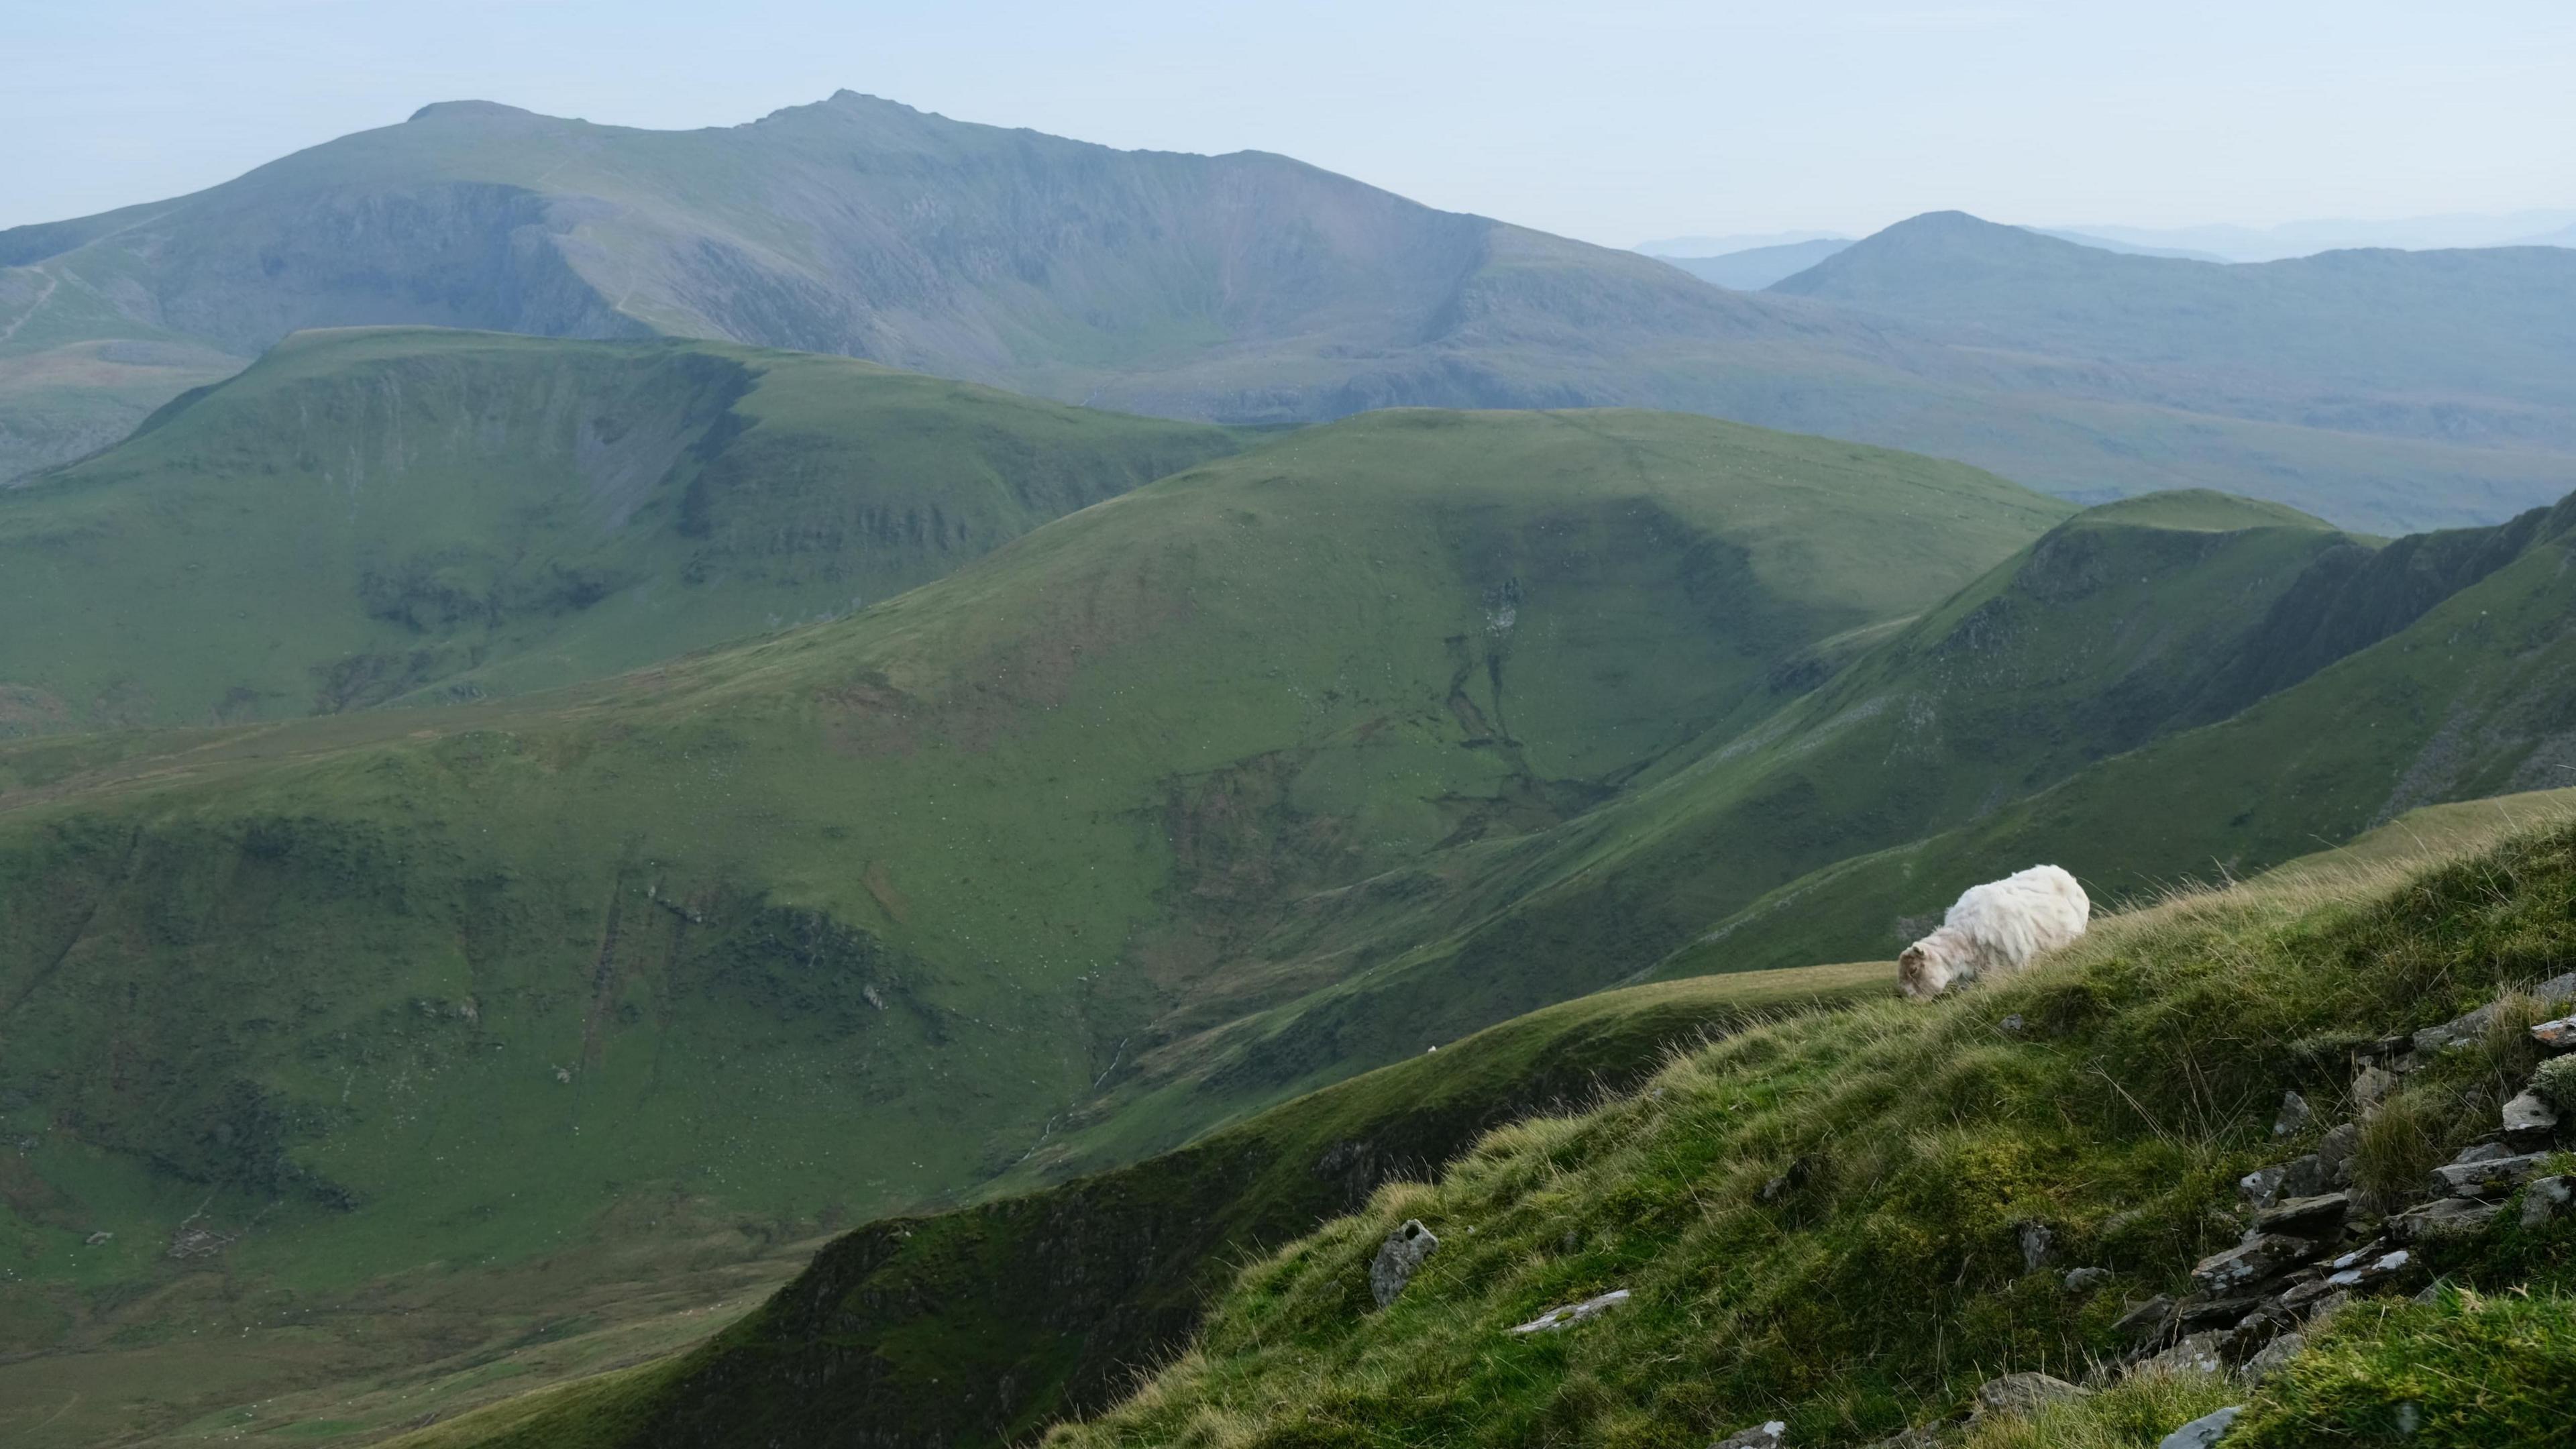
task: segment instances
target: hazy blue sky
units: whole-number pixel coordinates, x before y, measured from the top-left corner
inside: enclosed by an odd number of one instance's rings
[[[1159,0],[965,0],[902,6],[773,0],[528,4],[476,0],[11,0],[0,20],[0,226],[75,215],[194,190],[300,146],[400,119],[427,101],[471,97],[648,128],[732,124],[848,86],[951,115],[1137,148],[1281,151],[1433,203],[1622,246],[1651,236],[1809,227],[1858,231],[1925,209],[1957,206],[2005,221],[2158,224],[2576,207],[2576,4],[2568,0],[2126,0],[2119,4],[1816,0],[1793,3],[1407,3],[1163,3]]]

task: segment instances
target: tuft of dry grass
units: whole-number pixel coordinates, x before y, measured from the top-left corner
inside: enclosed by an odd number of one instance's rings
[[[2174,1428],[2244,1398],[2245,1388],[2218,1374],[2135,1374],[2087,1397],[2047,1405],[2027,1415],[1992,1415],[1971,1424],[1959,1449],[2148,1449]]]
[[[2421,1194],[2432,1169],[2447,1160],[2446,1135],[2453,1113],[2446,1096],[2423,1088],[2396,1092],[2362,1120],[2352,1162],[2355,1187],[2369,1205],[2380,1211],[2388,1211]]]

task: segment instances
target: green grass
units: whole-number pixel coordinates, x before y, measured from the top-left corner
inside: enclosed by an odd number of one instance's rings
[[[2177,1287],[2194,1258],[2235,1238],[2233,1177],[2284,1150],[2268,1139],[2270,1108],[2289,1087],[2330,1102],[2345,1063],[2316,1045],[2418,1026],[2557,967],[2576,943],[2576,833],[2560,829],[2411,873],[2384,870],[2326,887],[2310,876],[2177,901],[2105,926],[2068,956],[2027,976],[1925,1010],[1889,1003],[1791,1019],[1691,1053],[1637,1094],[1588,1115],[1506,1127],[1432,1181],[1387,1187],[1363,1210],[1248,1266],[1190,1351],[1117,1410],[1054,1433],[1058,1445],[1692,1444],[1764,1417],[1785,1417],[1798,1444],[1853,1444],[1960,1409],[1975,1382],[2003,1371],[2075,1372],[2119,1343],[2109,1326],[2124,1300]],[[2395,1393],[2414,1393],[2443,1422],[2522,1444],[2571,1368],[2560,1289],[2535,1280],[2531,1305],[2470,1322],[2453,1308],[2358,1312],[2257,1405],[2250,1442],[2313,1443],[2278,1424],[2359,1426]],[[1369,1311],[1364,1270],[1380,1236],[1406,1216],[1430,1223],[1444,1244],[1395,1306]],[[2086,1298],[2022,1264],[2016,1227],[2034,1219],[2055,1229],[2060,1263],[2111,1267],[2112,1285]],[[1618,1286],[1635,1293],[1630,1307],[1565,1333],[1527,1340],[1502,1331],[1542,1309]],[[1992,1443],[2152,1443],[2132,1401],[2090,1408],[2064,1431]],[[2180,1420],[2217,1402],[2196,1387],[2153,1402]],[[2495,1101],[2462,1098],[2463,1118]]]
[[[2262,787],[2249,777],[2230,794],[2161,785],[2119,757],[2299,684],[2319,663],[2409,623],[2402,597],[2380,599],[2378,617],[2348,605],[2352,592],[2376,593],[2384,553],[2430,590],[2475,572],[2412,540],[2380,550],[2278,506],[2196,492],[2108,505],[2071,518],[1920,618],[1794,659],[1774,676],[1816,686],[1748,727],[1705,733],[1596,809],[1542,832],[1465,845],[1371,885],[1379,910],[1291,924],[1248,948],[1281,963],[1344,957],[1395,937],[1406,943],[1324,993],[1280,1009],[1240,1051],[1245,1077],[1294,1083],[1337,1045],[1384,1024],[1434,1021],[1500,996],[1529,1006],[1572,985],[1895,953],[1966,883],[2055,857],[2113,902],[2154,886],[2150,871],[2174,872],[2174,842],[2123,827],[2112,808],[2200,813],[2192,843],[2219,842]],[[2039,846],[1996,827],[2037,791],[2123,769],[2103,813]],[[2257,866],[2307,852],[2370,823],[2347,818],[2307,838],[2267,840]],[[2398,767],[2373,761],[2334,783],[2355,792],[2387,789]]]
[[[540,697],[156,735],[32,740],[0,751],[1,1128],[36,1140],[4,1221],[24,1279],[72,1320],[57,1349],[102,1349],[135,1321],[243,1327],[217,1310],[139,1307],[215,1273],[316,1304],[483,1271],[595,1282],[602,1243],[755,1255],[831,1228],[945,1201],[1018,1169],[1024,1182],[1139,1157],[1291,1092],[1198,1090],[1241,1018],[1333,979],[1242,969],[1234,945],[1312,898],[1453,843],[1513,835],[1581,811],[1695,736],[1767,709],[1772,666],[1820,641],[1924,609],[2057,519],[2063,507],[1967,469],[1683,417],[1389,414],[1282,438],[1040,527],[947,577],[840,620]],[[1499,995],[1476,1022],[1390,1053],[1354,1048],[1316,1066],[1337,1077],[1516,1013]],[[232,1242],[212,1259],[171,1261],[161,1250],[194,1214]],[[165,441],[225,388],[143,437]]]
[[[2231,1431],[2227,1443],[2255,1449],[2289,1449],[2321,1443],[2479,1449],[2500,1445],[2547,1445],[2565,1439],[2568,1397],[2576,1391],[2576,1301],[2562,1287],[2544,1294],[2443,1292],[2430,1304],[2376,1303],[2343,1316],[2262,1393],[2256,1407]]]
[[[706,344],[574,342],[409,328],[299,334],[238,378],[164,409],[129,443],[0,496],[0,575],[14,626],[0,646],[0,733],[289,718],[390,702],[445,702],[554,686],[856,609],[935,579],[1042,523],[1244,444],[1240,433],[1061,407],[851,361]]]
[[[470,1445],[491,1449],[610,1449],[631,1441],[668,1373],[665,1364],[647,1364],[573,1381],[525,1394],[445,1423],[389,1440],[410,1449],[445,1449]]]
[[[2089,1398],[2053,1403],[2026,1415],[1996,1415],[1969,1425],[1962,1437],[1964,1449],[2154,1449],[2173,1429],[2227,1405],[2241,1403],[2246,1394],[2241,1386],[2216,1374],[2137,1374],[2101,1389]]]

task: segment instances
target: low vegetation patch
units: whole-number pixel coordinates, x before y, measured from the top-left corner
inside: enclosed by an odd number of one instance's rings
[[[2442,1291],[2430,1302],[2385,1301],[2346,1311],[2331,1331],[2292,1364],[2226,1441],[2228,1449],[2301,1449],[2315,1445],[2406,1445],[2413,1449],[2491,1449],[2495,1446],[2563,1444],[2576,1429],[2569,1416],[2576,1401],[2576,1300],[2559,1293],[2482,1295],[2474,1291]]]

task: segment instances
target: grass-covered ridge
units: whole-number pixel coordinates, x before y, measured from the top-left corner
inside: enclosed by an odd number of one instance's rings
[[[2562,969],[2576,939],[2576,835],[2562,824],[2445,862],[2301,872],[2119,918],[2043,969],[1927,1010],[1891,1003],[1787,1020],[1694,1052],[1628,1099],[1595,1112],[1501,1129],[1435,1181],[1387,1187],[1365,1210],[1248,1267],[1189,1353],[1119,1410],[1055,1434],[1060,1445],[1690,1444],[1776,1416],[1800,1445],[1858,1444],[1961,1409],[1975,1383],[2010,1370],[2079,1371],[2126,1345],[2110,1328],[2124,1301],[2174,1288],[2194,1260],[2236,1240],[2234,1178],[2284,1153],[2268,1130],[2284,1089],[2339,1109],[2351,1067],[2338,1045],[2433,1023]],[[2261,1394],[2239,1434],[2253,1444],[2293,1443],[2326,1399],[2402,1391],[2366,1367],[2369,1316],[2331,1330],[2317,1360]],[[1414,1216],[1443,1244],[1392,1307],[1370,1311],[1366,1267],[1389,1229]],[[2415,1090],[2440,1094],[2446,1132],[2493,1120],[2498,1076],[2466,1057]],[[2478,1320],[2462,1331],[2565,1341],[2569,1283],[2535,1275],[2528,1327]],[[1520,1338],[1503,1331],[1547,1308],[1619,1287],[1635,1294],[1629,1305],[1563,1333]],[[2458,1421],[2476,1380],[2422,1372],[2401,1385],[2431,1419]],[[2053,1264],[2028,1268],[2019,1239],[2031,1222],[2052,1230]],[[2098,1292],[2070,1292],[2060,1274],[2077,1263],[2113,1270]],[[2419,1314],[2384,1322],[2439,1339],[2443,1327]],[[2563,1382],[2570,1364],[2543,1351],[2540,1370]],[[2522,1266],[2564,1250],[2531,1246]]]
[[[2411,536],[2368,555],[2341,548],[2321,557],[2215,674],[2230,693],[2246,681],[2296,679],[2213,724],[2169,734],[1924,840],[1847,859],[1790,882],[1710,926],[1711,943],[1748,965],[1786,965],[1814,952],[1852,957],[1882,948],[1890,921],[2027,859],[2080,858],[2096,891],[2126,895],[2181,878],[2251,873],[2377,826],[2422,804],[2565,786],[2576,774],[2564,726],[2576,708],[2576,505],[2563,502],[2497,528]]]
[[[170,404],[120,447],[0,494],[0,564],[12,627],[0,641],[0,736],[81,729],[251,721],[548,688],[863,607],[942,576],[1045,522],[1247,444],[1243,433],[1056,405],[854,361],[709,343],[571,341],[410,328],[298,333],[237,378]]]
[[[2409,537],[2383,547],[2275,505],[2192,491],[2104,505],[2069,519],[1917,619],[1828,640],[1779,671],[1803,691],[1749,728],[1705,735],[1598,809],[1540,832],[1470,845],[1368,884],[1375,911],[1313,911],[1248,948],[1283,961],[1334,955],[1389,936],[1388,915],[1403,916],[1408,949],[1277,1015],[1245,1053],[1253,1069],[1292,1079],[1339,1042],[1513,990],[1531,1006],[1570,979],[1595,987],[1633,978],[1894,954],[1961,887],[2038,859],[2063,860],[2109,901],[2129,900],[2217,859],[2244,873],[2311,851],[2416,804],[2544,783],[2553,752],[2544,709],[2501,715],[2480,742],[2506,768],[2404,797],[2405,754],[2441,726],[2413,703],[2369,733],[2337,729],[2351,697],[2435,654],[2514,693],[2550,696],[2569,677],[2551,654],[2458,639],[2444,618],[2533,584],[2554,592],[2564,510],[2539,510],[2501,528]],[[2275,750],[2319,758],[2315,783],[2284,789],[2259,750],[2190,770],[2140,764],[2235,726],[2213,725],[2266,698],[2309,731]],[[2043,835],[2028,829],[2033,812],[2070,793],[2089,798],[2093,810]],[[2528,607],[2536,632],[2567,616],[2537,599]],[[2218,768],[2230,787],[2203,787]]]

